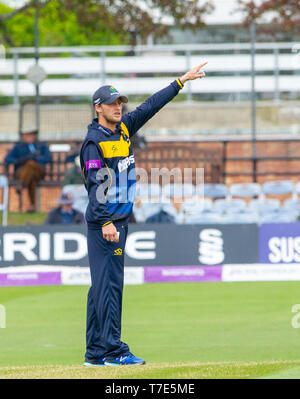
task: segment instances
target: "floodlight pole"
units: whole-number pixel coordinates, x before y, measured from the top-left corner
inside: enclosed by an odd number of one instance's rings
[[[253,20],[250,26],[251,50],[251,130],[252,144],[252,148],[253,170],[252,168],[253,181],[256,182],[257,173],[256,146],[256,102],[255,79],[255,53],[256,31],[255,23]]]
[[[35,9],[35,15],[34,32],[35,52],[35,64],[38,65],[39,61],[39,0],[36,0]],[[40,99],[39,88],[39,84],[35,84],[35,110],[36,128],[39,133],[40,125]]]

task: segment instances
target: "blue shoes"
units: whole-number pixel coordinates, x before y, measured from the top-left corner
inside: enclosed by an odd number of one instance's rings
[[[136,357],[132,354],[130,353],[127,355],[122,355],[118,357],[110,359],[105,359],[104,362],[105,365],[112,366],[132,365],[143,365],[146,363],[145,360]]]
[[[104,358],[100,358],[98,359],[85,359],[85,361],[83,365],[86,366],[93,367],[100,366],[104,366],[105,364],[105,360]]]
[[[94,367],[107,365],[108,366],[112,366],[133,365],[143,365],[146,363],[145,360],[136,357],[132,354],[130,353],[127,355],[122,355],[115,358],[107,358],[89,359],[85,359],[84,366]]]

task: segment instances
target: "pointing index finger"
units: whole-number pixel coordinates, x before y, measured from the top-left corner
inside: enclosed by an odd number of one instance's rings
[[[208,63],[209,62],[205,62],[201,64],[197,67],[200,69]]]

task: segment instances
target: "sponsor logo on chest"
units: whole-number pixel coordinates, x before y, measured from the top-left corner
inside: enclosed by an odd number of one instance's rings
[[[135,163],[134,155],[131,155],[119,161],[118,164],[118,169],[120,173],[128,168],[129,166],[130,165]]]

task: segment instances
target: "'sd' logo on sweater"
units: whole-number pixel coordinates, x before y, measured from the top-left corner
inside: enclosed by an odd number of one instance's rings
[[[118,150],[118,146],[114,144],[113,144],[111,148],[111,150],[113,154]]]
[[[86,161],[85,166],[86,166],[86,170],[93,169],[100,169],[101,167],[101,161],[99,160],[88,160],[90,161]]]

